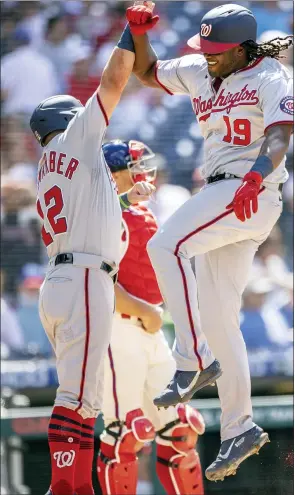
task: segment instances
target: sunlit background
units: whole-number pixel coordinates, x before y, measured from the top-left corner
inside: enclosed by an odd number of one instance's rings
[[[103,68],[125,24],[125,9],[131,2],[117,1],[71,1],[57,2],[49,1],[1,1],[1,361],[1,431],[1,495],[31,494],[42,495],[49,487],[50,469],[46,436],[48,419],[57,383],[53,354],[39,320],[37,300],[48,258],[40,239],[40,225],[35,206],[36,169],[41,152],[29,128],[29,116],[43,98],[62,93],[71,94],[85,103],[98,86]],[[220,483],[206,483],[206,494],[237,495],[291,495],[293,491],[293,168],[293,142],[288,152],[287,162],[290,178],[283,191],[284,211],[268,240],[259,249],[243,300],[241,327],[248,349],[253,388],[255,420],[269,431],[272,443],[267,445],[258,458],[247,460],[235,477]],[[106,138],[137,139],[145,142],[155,152],[158,169],[158,189],[150,205],[161,223],[179,206],[201,188],[202,182],[199,170],[202,164],[203,148],[202,138],[188,97],[171,96],[163,92],[143,87],[132,77],[108,129]],[[149,35],[160,59],[168,59],[190,53],[185,41],[197,32],[200,19],[207,10],[226,2],[196,1],[158,1],[156,9],[162,20]],[[238,2],[250,7],[257,18],[259,42],[293,33],[293,1],[270,1]],[[199,450],[204,468],[214,459],[219,447],[219,410],[216,388],[208,387],[194,403],[203,412],[207,425],[207,433],[199,443]],[[148,446],[141,455],[138,494],[163,494],[155,476],[153,448]],[[169,343],[173,342],[173,324],[165,313],[165,330]],[[281,62],[293,70],[293,50],[288,50]],[[100,419],[97,424],[97,436],[103,426]]]

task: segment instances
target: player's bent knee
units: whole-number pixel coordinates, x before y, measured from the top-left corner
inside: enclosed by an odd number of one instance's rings
[[[152,441],[155,437],[155,431],[151,422],[145,417],[141,409],[137,409],[128,413],[124,422],[116,421],[108,425],[101,437],[101,443],[97,465],[98,477],[103,495],[134,495],[136,492],[138,464],[137,452],[141,450],[145,442]],[[112,444],[106,443],[111,437],[113,441]]]
[[[156,443],[157,441],[157,463],[156,468],[159,479],[167,493],[171,494],[194,495],[203,495],[204,493],[201,464],[196,448],[198,436],[204,433],[205,429],[205,423],[200,413],[188,405],[179,404],[177,407],[178,418],[167,425],[157,432]]]

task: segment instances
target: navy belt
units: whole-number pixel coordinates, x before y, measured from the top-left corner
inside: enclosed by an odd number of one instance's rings
[[[230,173],[223,173],[214,176],[210,176],[206,179],[206,183],[208,184],[223,180],[230,179],[238,179],[242,180],[242,178]],[[279,183],[278,185],[278,189],[281,193],[283,189],[283,183]]]
[[[71,253],[61,253],[63,254],[58,254],[55,259],[55,266],[61,264],[73,264],[73,254]],[[106,262],[102,262],[100,268],[102,270],[109,274],[113,271],[113,267],[107,263]],[[114,283],[116,283],[117,279],[117,273],[111,277]]]

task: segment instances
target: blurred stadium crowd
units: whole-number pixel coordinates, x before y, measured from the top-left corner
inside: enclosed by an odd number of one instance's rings
[[[125,24],[125,8],[131,2],[117,1],[71,1],[59,2],[45,1],[1,1],[1,34],[1,307],[1,356],[3,360],[19,360],[31,357],[52,357],[52,352],[38,317],[38,291],[43,279],[47,258],[40,239],[40,226],[35,207],[35,179],[40,150],[29,129],[29,116],[40,100],[55,94],[68,93],[85,103],[97,87],[104,66]],[[188,98],[168,95],[160,91],[143,88],[133,76],[108,129],[107,138],[139,139],[155,150],[158,167],[158,190],[151,204],[161,223],[181,204],[201,187],[202,139]],[[249,283],[244,294],[241,327],[248,347],[252,376],[275,375],[292,376],[293,296],[293,142],[286,159],[290,178],[283,191],[284,211],[278,224],[270,237],[258,251]],[[196,32],[198,22],[206,10],[224,2],[200,2],[194,1],[157,1],[157,10],[161,15],[161,21],[151,35],[153,45],[160,58],[166,59],[189,53],[186,40]],[[292,1],[267,1],[241,2],[251,8],[257,17],[260,41],[293,33]],[[293,70],[293,54],[291,49],[282,61]]]

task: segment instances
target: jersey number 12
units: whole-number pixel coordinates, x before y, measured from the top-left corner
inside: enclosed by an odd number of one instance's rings
[[[61,234],[67,232],[67,224],[66,217],[62,217],[56,218],[60,214],[64,206],[64,203],[61,189],[56,185],[47,191],[44,195],[45,206],[48,207],[53,200],[53,204],[46,210],[46,216],[54,234]],[[47,247],[53,242],[53,238],[51,234],[45,230],[44,225],[43,224],[41,234],[42,238],[45,245]],[[44,220],[44,213],[43,213],[40,201],[38,199],[37,204],[37,211],[40,217]]]

